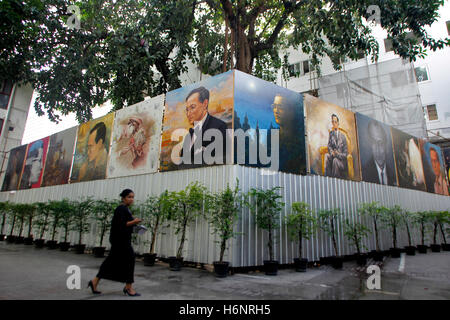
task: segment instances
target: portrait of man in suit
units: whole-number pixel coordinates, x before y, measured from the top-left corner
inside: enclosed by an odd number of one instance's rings
[[[80,168],[78,181],[86,181],[98,179],[103,179],[106,174],[106,168],[107,162],[108,152],[105,145],[106,133],[106,126],[104,122],[98,122],[89,132],[87,147],[87,158]]]
[[[227,124],[223,121],[211,115],[208,111],[208,107],[210,94],[209,90],[202,86],[191,90],[185,99],[186,103],[186,115],[191,127],[188,134],[184,138],[183,143],[183,147],[180,153],[183,163],[179,166],[183,168],[188,168],[205,165],[203,154],[207,146],[215,141],[214,134],[211,139],[205,139],[205,133],[211,129],[216,129],[220,131],[222,138],[222,163],[225,164],[226,146],[226,134]],[[210,154],[215,158],[215,150]],[[201,142],[196,140],[201,139]]]
[[[367,134],[371,152],[367,161],[363,164],[362,171],[363,181],[387,185],[396,185],[395,171],[393,165],[392,150],[389,150],[390,143],[388,143],[388,137],[382,125],[377,120],[371,120],[367,127]]]
[[[328,152],[325,156],[325,176],[340,178],[347,178],[348,167],[347,160],[348,150],[347,141],[344,133],[339,131],[339,119],[336,114],[332,114],[331,119],[332,125],[332,129],[329,133],[328,146]]]

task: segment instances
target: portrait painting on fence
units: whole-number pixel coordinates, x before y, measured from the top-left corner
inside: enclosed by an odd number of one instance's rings
[[[235,163],[253,167],[266,168],[271,171],[279,171],[296,174],[306,174],[305,136],[304,127],[303,97],[300,93],[287,89],[245,73],[235,70],[234,116],[234,132],[235,136],[234,157]],[[245,140],[237,135],[239,131],[247,136]]]
[[[409,188],[419,190],[426,191],[426,187],[421,154],[418,139],[404,132],[391,127],[391,131],[393,142],[395,159],[397,172],[398,182],[400,187]]]
[[[166,98],[161,146],[160,165],[160,170],[164,171],[193,168],[208,165],[225,163],[227,152],[231,153],[232,146],[231,139],[227,139],[227,129],[232,129],[233,103],[233,70],[206,79],[200,82],[182,87],[167,93]]]
[[[164,107],[164,95],[155,97],[117,111],[115,117],[111,150],[108,167],[108,178],[157,172],[159,165],[159,155],[161,135],[161,126]]]
[[[27,153],[24,163],[24,167],[20,183],[20,189],[24,189],[37,188],[41,186],[43,172],[46,158],[49,140],[49,136],[45,138],[29,143]]]
[[[114,113],[110,113],[100,118],[92,120],[86,123],[80,124],[78,129],[77,140],[73,162],[70,183],[77,182],[94,180],[106,178],[106,174],[111,135],[114,118]]]
[[[445,165],[442,153],[440,147],[424,140],[420,138],[419,142],[423,165],[426,185],[428,192],[434,193],[442,195],[449,195],[449,188],[447,179],[445,171]]]
[[[397,177],[393,152],[392,139],[390,130],[390,126],[376,120],[368,117],[360,113],[356,113],[356,118],[360,156],[362,181],[376,183],[384,185],[397,186]]]
[[[306,113],[306,123],[308,142],[308,148],[310,168],[310,173],[326,176],[352,180],[357,181],[361,181],[360,170],[360,165],[356,125],[354,113],[348,110],[310,95],[304,95],[304,101]]]
[[[68,183],[72,161],[77,130],[77,127],[73,127],[54,134],[50,138],[46,162],[43,177],[42,186],[48,186],[64,184]]]
[[[2,187],[2,191],[7,191],[18,190],[19,186],[20,178],[22,173],[24,161],[28,145],[23,145],[18,147],[11,149],[9,156],[8,163]]]

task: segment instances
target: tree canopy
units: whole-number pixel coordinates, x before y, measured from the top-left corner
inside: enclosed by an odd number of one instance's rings
[[[367,21],[373,14],[369,7],[376,4],[380,10],[379,22],[392,41],[394,52],[409,60],[424,56],[427,50],[436,50],[450,45],[450,39],[432,39],[425,29],[438,19],[438,9],[444,4],[443,0],[312,0],[289,1],[281,0],[119,0],[112,1],[92,0],[74,2],[67,0],[5,0],[0,3],[0,80],[8,79],[17,82],[30,82],[39,94],[34,106],[39,115],[47,114],[51,120],[58,121],[59,116],[74,112],[81,123],[92,118],[91,108],[110,100],[116,110],[143,100],[145,96],[153,96],[181,87],[180,75],[187,70],[187,61],[193,61],[202,72],[213,75],[234,68],[273,81],[277,71],[287,67],[287,56],[282,53],[288,48],[299,49],[310,55],[313,66],[319,68],[322,57],[329,56],[337,70],[343,57],[356,60],[362,52],[377,59],[379,48]],[[68,28],[75,15],[67,9],[71,4],[80,8],[79,28]]]

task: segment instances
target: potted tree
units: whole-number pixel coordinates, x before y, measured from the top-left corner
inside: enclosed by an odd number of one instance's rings
[[[62,251],[68,251],[70,247],[70,242],[66,241],[68,240],[68,235],[71,228],[72,223],[75,209],[75,204],[67,199],[63,199],[60,203],[61,210],[60,221],[60,226],[63,230],[63,242],[59,242],[59,249]]]
[[[405,210],[401,210],[402,223],[405,227],[407,233],[408,243],[409,245],[405,247],[405,251],[407,255],[415,255],[416,248],[417,247],[413,246],[412,240],[411,229],[414,223],[414,220],[412,215],[409,211]]]
[[[26,238],[24,239],[24,243],[27,245],[32,245],[33,243],[33,237],[32,233],[34,218],[36,214],[36,204],[34,203],[32,204],[28,204],[27,212],[27,216],[28,222],[27,220],[28,230],[28,234]]]
[[[207,205],[208,211],[208,220],[213,229],[213,233],[218,235],[220,239],[220,251],[219,260],[213,262],[215,273],[217,277],[226,277],[229,269],[229,261],[223,261],[224,255],[227,248],[228,240],[233,238],[237,233],[233,230],[237,218],[238,218],[242,202],[238,183],[233,191],[227,184],[227,188],[220,192],[210,195],[210,200]]]
[[[357,253],[356,259],[358,265],[366,265],[367,261],[367,254],[361,253],[361,249],[365,247],[363,243],[363,239],[368,237],[370,230],[362,224],[358,222],[354,221],[350,221],[350,220],[346,218],[344,226],[344,234],[348,240],[352,242],[356,249]]]
[[[303,257],[303,248],[302,243],[303,239],[308,240],[310,239],[316,229],[317,225],[317,219],[313,215],[308,204],[304,202],[293,202],[292,205],[291,213],[285,217],[285,221],[290,239],[298,243],[298,258],[294,258],[294,267],[297,272],[306,272],[307,267],[308,259]]]
[[[166,190],[159,196],[149,196],[144,203],[139,206],[142,216],[143,224],[147,226],[151,236],[150,247],[150,252],[143,254],[144,266],[153,266],[155,262],[157,254],[155,252],[155,247],[157,235],[164,226],[164,224],[167,220],[168,217],[171,210],[171,204],[169,192]]]
[[[332,265],[335,269],[341,269],[343,266],[343,257],[339,255],[337,246],[337,242],[336,238],[337,238],[338,225],[339,219],[341,215],[341,212],[339,208],[335,208],[333,209],[323,209],[319,211],[319,215],[320,227],[324,232],[328,234],[332,241],[333,246],[335,254],[335,256],[330,257]]]
[[[85,244],[82,244],[83,235],[89,230],[90,226],[90,220],[89,218],[91,214],[94,201],[92,198],[88,197],[88,198],[79,200],[75,202],[75,209],[72,222],[72,230],[78,232],[79,237],[78,242],[75,246],[75,253],[79,254],[83,254],[86,246]]]
[[[268,237],[267,247],[269,260],[263,260],[266,275],[277,275],[279,262],[274,259],[273,247],[274,245],[274,232],[279,226],[279,219],[280,213],[285,204],[279,200],[283,198],[279,193],[280,187],[276,187],[264,190],[262,189],[253,188],[246,194],[245,203],[256,218],[256,224],[258,228],[267,231]]]
[[[9,213],[10,208],[10,204],[7,200],[6,202],[0,202],[0,211],[2,214],[2,221],[0,229],[0,241],[4,241],[6,236],[7,235],[3,233],[4,231],[5,226],[7,218]]]
[[[397,246],[397,231],[401,224],[401,217],[402,208],[396,204],[393,208],[383,207],[381,208],[382,212],[382,219],[385,225],[390,229],[392,237],[392,241],[393,247],[389,249],[391,257],[396,258],[400,257],[401,250]]]
[[[39,238],[34,241],[36,249],[37,248],[43,248],[45,242],[44,235],[47,230],[48,226],[49,218],[51,210],[50,211],[50,206],[45,202],[40,202],[36,204],[37,211],[37,219],[35,223],[39,228]]]
[[[419,253],[426,254],[427,252],[427,247],[425,244],[425,237],[428,231],[428,225],[430,220],[431,214],[429,211],[420,211],[422,212],[418,212],[415,214],[415,218],[420,227],[421,240],[421,244],[417,246]]]
[[[441,218],[439,221],[439,228],[441,233],[442,241],[443,239],[442,247],[443,251],[450,251],[450,244],[447,243],[446,239],[446,235],[445,228],[450,222],[450,212],[448,211],[441,211],[441,215],[440,213]]]
[[[370,203],[362,203],[358,210],[359,214],[370,217],[372,221],[375,238],[376,250],[371,251],[370,256],[376,261],[383,261],[383,254],[380,246],[379,237],[379,225],[381,221],[382,212],[381,208],[377,202],[372,202]]]
[[[63,210],[65,209],[64,204],[60,203],[63,201],[49,201],[48,206],[49,204],[50,216],[50,229],[51,239],[47,241],[46,245],[47,245],[48,249],[56,249],[57,247],[57,241],[55,240],[58,229],[60,225],[60,221],[62,214]]]
[[[169,257],[170,270],[175,271],[180,271],[183,263],[183,250],[186,239],[186,232],[187,228],[200,214],[202,210],[204,201],[206,197],[206,188],[197,182],[188,185],[185,189],[178,192],[172,192],[168,194],[171,210],[169,219],[174,222],[176,236],[181,235],[176,256]]]
[[[104,237],[109,230],[111,226],[111,219],[117,206],[117,201],[105,199],[103,200],[97,200],[94,204],[92,208],[92,218],[96,221],[98,230],[99,242],[99,246],[93,248],[93,252],[94,256],[99,258],[104,257],[106,247],[103,246]]]

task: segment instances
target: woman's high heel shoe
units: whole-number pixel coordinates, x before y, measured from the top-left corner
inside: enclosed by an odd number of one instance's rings
[[[94,290],[94,287],[92,281],[93,280],[89,281],[88,285],[88,289],[90,287],[91,289],[93,294],[101,294],[101,292],[99,291]]]
[[[142,295],[136,292],[135,294],[130,294],[128,290],[125,288],[124,287],[123,292],[124,294],[130,296],[140,296]]]

